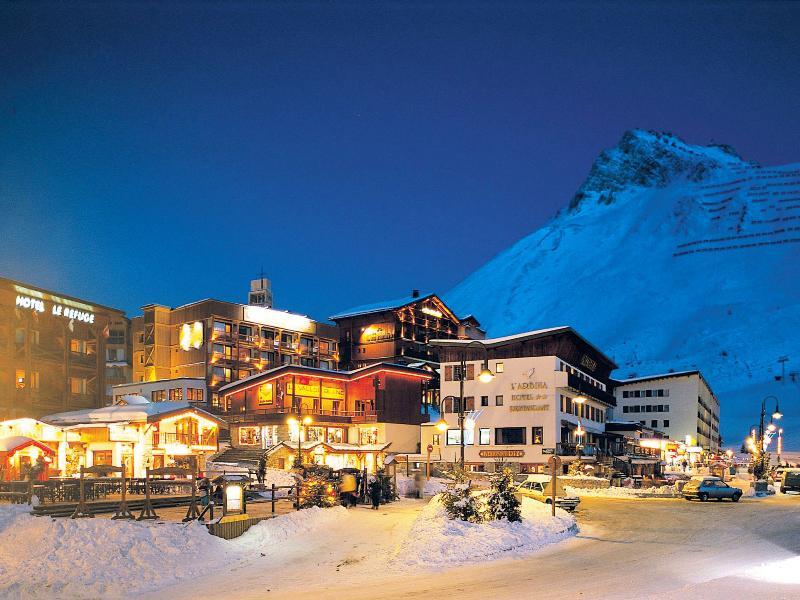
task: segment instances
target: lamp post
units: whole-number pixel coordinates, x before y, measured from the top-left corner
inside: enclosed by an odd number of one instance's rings
[[[286,422],[292,427],[297,427],[298,442],[297,449],[297,468],[302,468],[302,438],[303,428],[306,427],[312,423],[312,418],[309,416],[302,417],[298,410],[298,417],[291,416]]]
[[[458,419],[460,434],[460,466],[463,471],[465,464],[465,437],[464,433],[465,411],[464,386],[466,378],[467,362],[467,351],[471,346],[475,345],[483,349],[484,356],[482,368],[478,376],[478,380],[483,383],[489,383],[494,377],[494,373],[488,368],[488,350],[485,344],[477,340],[472,340],[461,348],[460,361],[459,384],[459,415]]]
[[[757,481],[763,478],[767,470],[766,459],[765,436],[766,401],[770,399],[775,399],[775,409],[771,416],[770,422],[766,428],[770,432],[774,431],[776,427],[772,421],[781,419],[783,416],[779,409],[779,401],[776,396],[771,395],[762,399],[758,435],[756,442],[756,457],[754,461],[754,476]]]
[[[581,408],[585,403],[587,399],[586,397],[579,393],[579,395],[572,399],[573,403],[578,405],[577,416],[578,420],[578,424],[576,432],[577,440],[576,449],[577,447],[577,459],[579,468],[582,458],[582,443],[584,432],[582,426],[580,412],[581,414]]]

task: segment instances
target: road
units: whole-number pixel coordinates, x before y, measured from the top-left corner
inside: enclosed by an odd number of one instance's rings
[[[293,600],[330,597],[364,600],[455,598],[461,600],[495,598],[716,598],[733,599],[756,593],[759,598],[800,598],[800,557],[791,567],[769,571],[796,582],[792,585],[753,579],[750,570],[764,562],[773,564],[800,556],[800,496],[779,496],[763,499],[743,499],[737,504],[726,502],[690,502],[674,499],[621,500],[585,497],[578,512],[580,535],[526,558],[489,561],[438,572],[391,573],[369,557],[381,555],[406,528],[419,508],[419,503],[403,503],[383,515],[365,514],[366,519],[385,519],[375,523],[374,536],[348,537],[346,532],[336,532],[310,556],[299,551],[292,565],[271,573],[267,564],[260,573],[243,572],[240,577],[226,578],[224,586],[214,584],[212,577],[200,587],[210,597],[262,598],[271,595],[291,594]],[[197,594],[197,589],[170,590],[169,596],[186,597]]]

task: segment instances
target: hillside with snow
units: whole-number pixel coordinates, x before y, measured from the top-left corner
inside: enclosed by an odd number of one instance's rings
[[[671,135],[637,130],[626,133],[616,147],[601,153],[574,199],[549,223],[505,250],[444,296],[460,314],[475,313],[492,337],[556,325],[570,324],[619,363],[618,378],[677,370],[701,368],[722,403],[722,434],[726,443],[738,445],[757,418],[761,398],[768,394],[779,395],[785,415],[786,445],[800,447],[800,387],[789,379],[782,387],[776,380],[779,356],[790,356],[787,371],[800,370],[800,278],[800,164],[766,168],[744,160],[730,146],[692,146]]]

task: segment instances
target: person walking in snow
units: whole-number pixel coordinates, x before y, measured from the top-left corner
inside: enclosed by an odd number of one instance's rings
[[[259,484],[263,484],[265,479],[266,471],[266,460],[264,456],[261,456],[258,464],[256,476]]]
[[[369,491],[372,502],[372,508],[378,511],[381,497],[381,485],[377,477],[370,482],[369,487]]]

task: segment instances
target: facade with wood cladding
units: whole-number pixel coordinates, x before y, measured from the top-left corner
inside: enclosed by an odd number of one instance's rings
[[[223,415],[230,425],[232,446],[239,448],[268,449],[274,466],[287,469],[295,462],[299,435],[304,463],[322,463],[337,468],[366,468],[371,471],[381,463],[385,451],[413,453],[419,450],[419,425],[428,420],[421,410],[422,388],[433,377],[428,371],[401,365],[380,363],[352,371],[337,371],[286,365],[224,386],[220,391],[226,411]],[[312,421],[307,426],[299,427],[292,422],[307,417]]]

